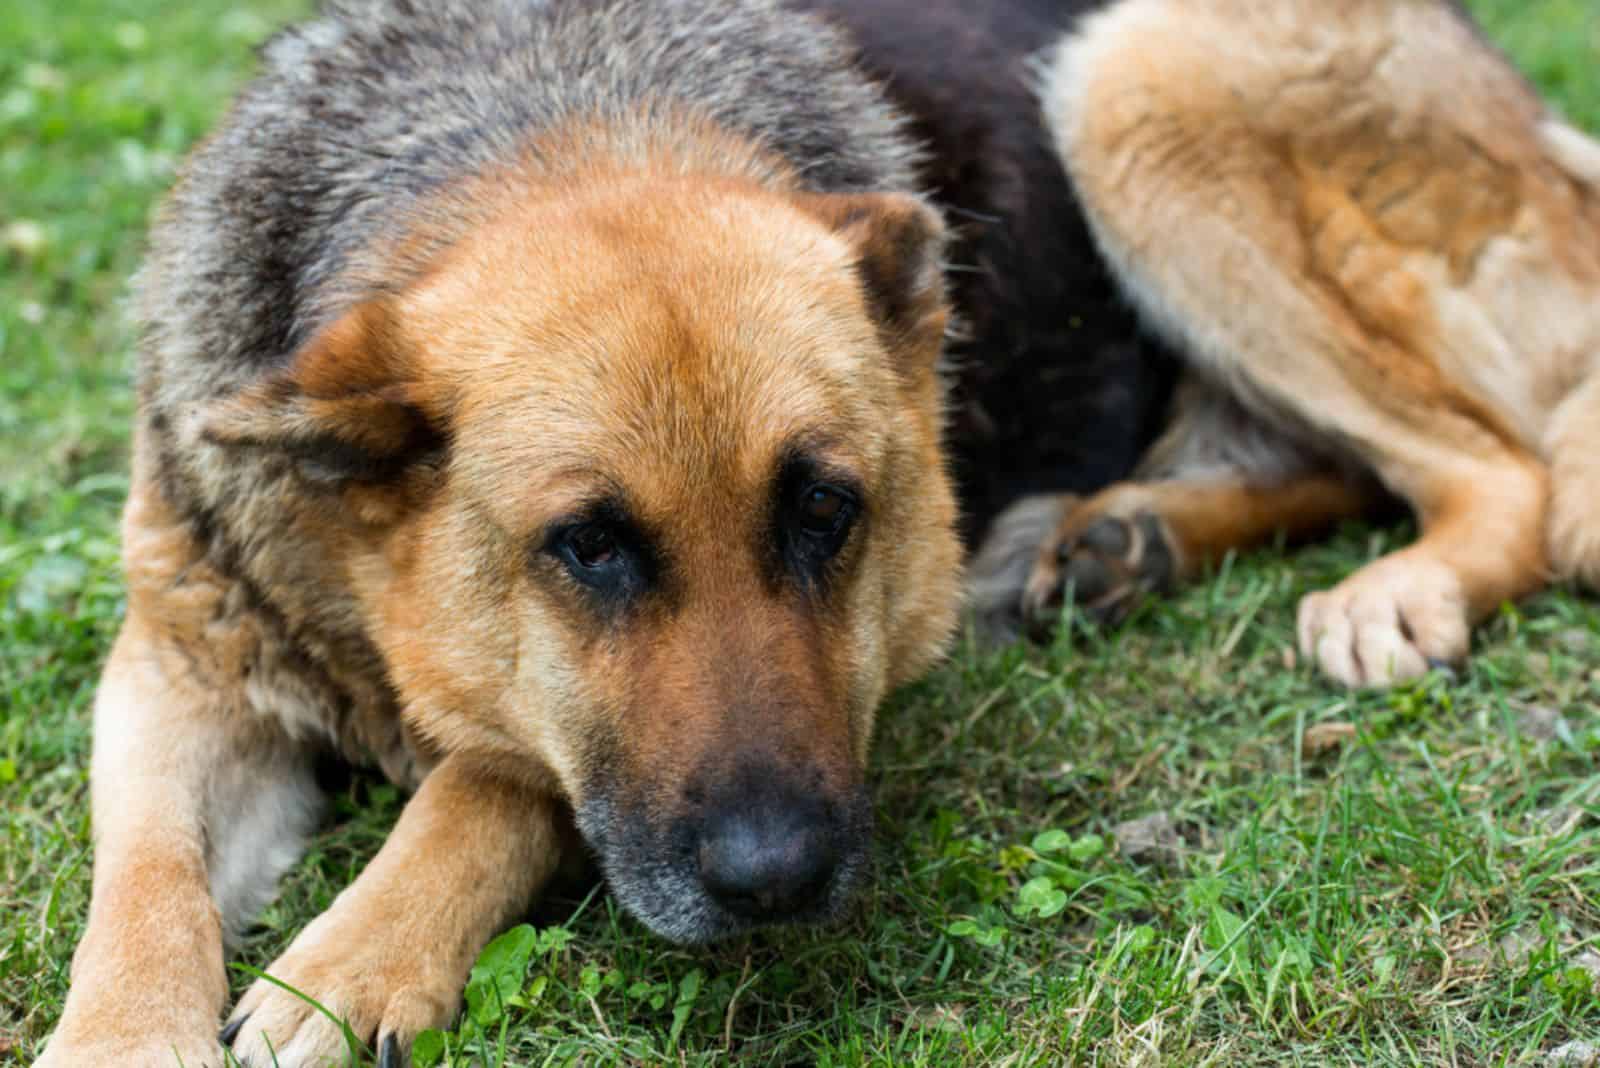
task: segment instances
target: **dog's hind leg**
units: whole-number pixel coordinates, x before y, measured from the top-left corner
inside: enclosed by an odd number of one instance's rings
[[[1544,159],[1533,137],[1538,103],[1448,6],[1354,2],[1337,12],[1299,3],[1233,18],[1229,6],[1126,0],[1090,22],[1062,47],[1046,96],[1047,112],[1098,242],[1128,295],[1205,375],[1262,418],[1369,470],[1417,513],[1423,533],[1418,543],[1366,566],[1332,590],[1307,596],[1300,605],[1299,644],[1328,674],[1351,685],[1392,683],[1466,654],[1470,622],[1544,584],[1548,473],[1505,408],[1528,388],[1522,360],[1489,328],[1475,272],[1492,269],[1545,223],[1526,194]]]
[[[1593,590],[1600,590],[1600,281],[1591,280],[1589,290],[1577,296],[1577,308],[1588,313],[1592,333],[1590,344],[1574,346],[1579,381],[1556,408],[1545,431],[1544,450],[1551,464],[1552,496],[1547,545],[1553,571],[1558,578],[1579,580]],[[1541,124],[1541,138],[1546,151],[1586,196],[1592,212],[1593,246],[1600,246],[1600,142],[1553,118]]]
[[[1132,481],[1116,484],[1086,499],[1064,502],[1028,545],[1027,582],[1020,592],[1022,616],[1034,632],[1053,630],[1070,587],[1076,608],[1102,623],[1119,620],[1140,595],[1192,577],[1227,554],[1280,536],[1294,542],[1320,533],[1340,520],[1365,513],[1380,497],[1374,485],[1256,419],[1226,395],[1190,377],[1180,387],[1168,429],[1146,455]],[[1009,512],[996,523],[997,532],[1009,529]]]
[[[71,986],[60,1021],[39,1064],[52,1068],[107,1064],[162,1068],[179,1063],[222,1067],[222,1053],[216,1033],[227,992],[223,961],[225,929],[242,924],[293,859],[316,814],[317,796],[306,756],[271,720],[251,715],[243,698],[242,681],[228,663],[241,638],[216,610],[227,589],[190,551],[185,533],[160,520],[158,494],[136,483],[124,526],[130,609],[103,676],[96,702],[92,767],[93,887],[88,925],[73,958]]]
[[[1576,580],[1595,590],[1600,590],[1600,370],[1596,371],[1563,401],[1548,429],[1545,444],[1551,461],[1552,497],[1547,540],[1552,569],[1557,577]]]

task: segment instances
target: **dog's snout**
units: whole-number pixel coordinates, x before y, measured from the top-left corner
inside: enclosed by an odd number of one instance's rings
[[[722,907],[743,918],[765,922],[780,921],[805,912],[822,898],[840,860],[834,834],[823,811],[817,806],[776,802],[727,808],[705,821],[698,847],[699,876],[705,889]]]

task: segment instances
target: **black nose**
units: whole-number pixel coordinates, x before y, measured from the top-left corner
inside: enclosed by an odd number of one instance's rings
[[[821,898],[837,866],[839,860],[833,829],[817,806],[772,802],[729,808],[706,819],[697,851],[701,884],[716,901],[732,913],[752,920],[780,921],[804,912]]]

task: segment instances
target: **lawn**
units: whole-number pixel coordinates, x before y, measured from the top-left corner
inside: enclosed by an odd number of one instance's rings
[[[1557,590],[1503,613],[1481,632],[1468,668],[1383,695],[1335,691],[1289,659],[1295,600],[1408,536],[1405,530],[1355,527],[1308,551],[1253,553],[1108,634],[1063,634],[1054,647],[983,654],[967,646],[885,712],[873,769],[882,826],[877,881],[845,928],[760,936],[708,950],[679,950],[652,937],[600,892],[575,888],[551,899],[488,965],[510,1002],[479,1001],[477,1016],[434,1042],[450,1064],[867,1064],[1548,1064],[1553,1050],[1600,1038],[1600,602]],[[30,1063],[58,1015],[89,893],[88,717],[96,673],[122,612],[115,521],[125,490],[131,335],[123,304],[151,205],[251,66],[251,46],[301,3],[261,0],[246,10],[215,0],[58,0],[9,4],[0,19],[0,859],[0,1062]],[[242,961],[264,967],[376,851],[401,802],[389,786],[357,777],[248,943]],[[1488,27],[1576,122],[1600,131],[1600,19],[1591,0],[1475,0]]]

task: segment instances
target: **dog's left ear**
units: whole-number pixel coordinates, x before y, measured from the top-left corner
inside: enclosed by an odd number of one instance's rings
[[[938,212],[913,196],[890,193],[812,194],[803,198],[805,209],[828,224],[855,249],[857,269],[868,303],[887,346],[907,373],[931,369],[940,351],[949,313],[943,270],[946,230]]]
[[[284,369],[198,413],[200,437],[212,443],[268,449],[287,455],[308,480],[324,483],[383,482],[424,457],[437,452],[444,444],[441,413],[431,412],[419,386],[415,352],[402,335],[388,298],[379,297],[355,305],[316,333],[295,352]]]

